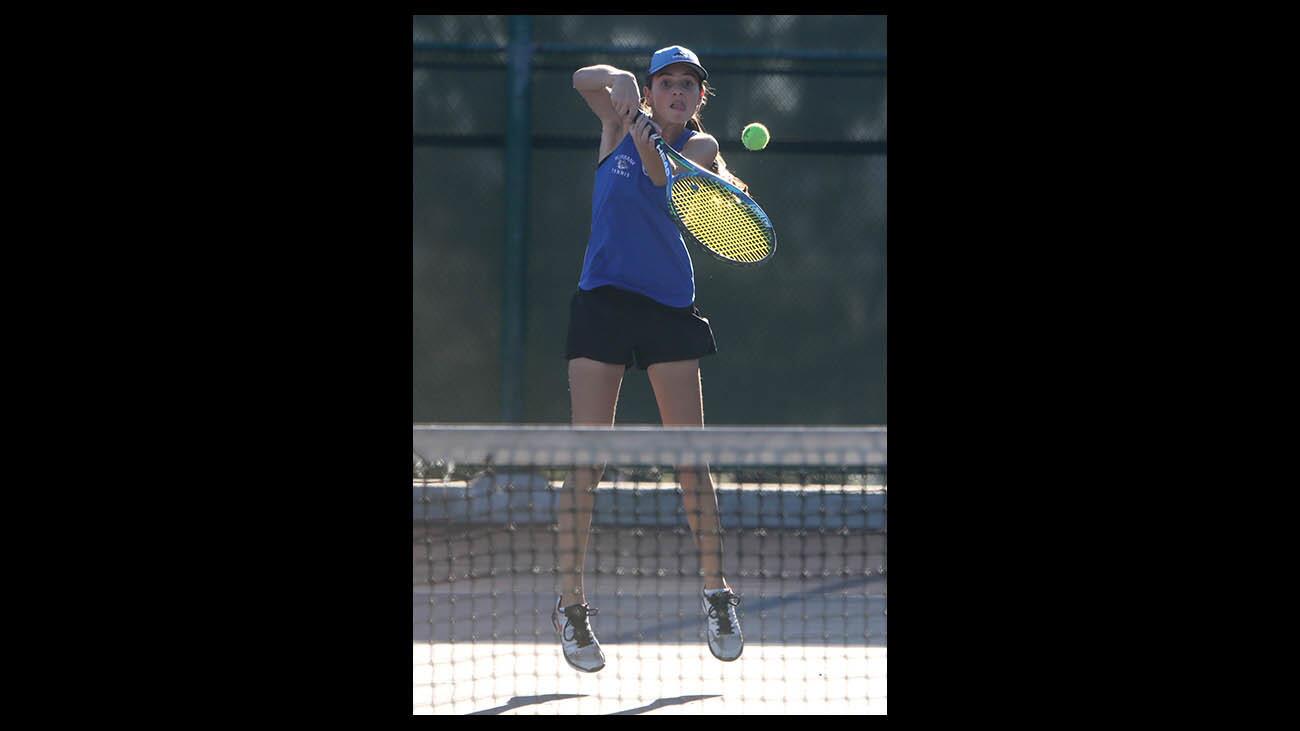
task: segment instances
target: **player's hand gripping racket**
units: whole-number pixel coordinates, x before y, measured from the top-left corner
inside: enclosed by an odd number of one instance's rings
[[[754,200],[736,186],[685,157],[669,146],[656,131],[650,135],[663,162],[667,181],[665,188],[668,211],[681,231],[699,243],[704,249],[717,258],[732,265],[747,266],[761,264],[771,257],[776,247],[776,234],[768,216]],[[670,160],[678,165],[675,176]]]

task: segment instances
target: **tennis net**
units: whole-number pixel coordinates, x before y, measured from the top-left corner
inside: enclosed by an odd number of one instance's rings
[[[415,425],[413,436],[413,714],[874,714],[886,712],[887,430],[883,427],[706,427],[702,428]],[[599,672],[580,672],[567,663],[552,619],[560,591],[578,580],[593,611],[587,618],[604,660]],[[700,591],[723,583],[734,592],[735,629],[715,619],[713,632],[744,637],[739,657],[722,663],[710,649],[709,608]],[[583,531],[584,505],[590,510],[589,530]],[[714,617],[726,616],[726,606],[714,605]]]

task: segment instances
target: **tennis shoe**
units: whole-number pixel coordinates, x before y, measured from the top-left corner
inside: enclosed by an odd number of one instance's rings
[[[739,658],[743,650],[743,637],[735,608],[739,605],[740,599],[728,588],[712,593],[701,592],[702,602],[706,620],[706,634],[710,652],[719,660],[729,662]]]
[[[561,608],[562,597],[557,596],[557,601],[552,617],[553,624],[560,639],[564,658],[571,667],[582,672],[593,673],[602,669],[605,665],[605,657],[587,619],[599,612],[586,604],[577,604]]]

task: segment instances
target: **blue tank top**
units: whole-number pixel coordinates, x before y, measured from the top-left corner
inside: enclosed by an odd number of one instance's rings
[[[644,170],[641,159],[629,134],[598,166],[592,200],[591,230],[578,287],[588,291],[607,284],[641,294],[671,307],[688,307],[694,303],[695,295],[692,263],[684,239],[667,211],[664,187],[656,187]],[[687,129],[672,147],[679,151],[696,132]]]

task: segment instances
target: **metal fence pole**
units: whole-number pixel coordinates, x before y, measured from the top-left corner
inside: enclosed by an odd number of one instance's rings
[[[517,422],[522,418],[524,401],[523,382],[525,349],[526,257],[528,215],[531,122],[530,113],[531,16],[517,15],[510,18],[507,81],[508,100],[505,157],[505,238],[503,255],[503,286],[501,352],[501,414],[503,422]]]

